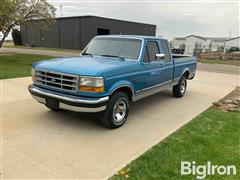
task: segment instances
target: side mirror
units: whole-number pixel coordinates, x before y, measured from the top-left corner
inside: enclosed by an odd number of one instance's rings
[[[164,59],[165,55],[166,54],[156,54],[155,57],[157,59]]]

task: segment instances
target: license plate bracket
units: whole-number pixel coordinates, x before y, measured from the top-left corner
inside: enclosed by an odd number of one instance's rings
[[[46,101],[47,106],[54,108],[59,108],[59,101],[58,101],[55,99],[51,98],[47,98]]]

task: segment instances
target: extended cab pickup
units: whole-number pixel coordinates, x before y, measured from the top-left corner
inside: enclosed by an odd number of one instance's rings
[[[53,110],[57,110],[62,109],[79,112],[100,112],[101,116],[100,120],[103,125],[109,128],[117,128],[124,124],[128,115],[130,102],[138,100],[158,92],[164,88],[171,87],[175,97],[182,97],[185,93],[187,85],[187,80],[192,79],[195,75],[197,61],[195,57],[189,57],[182,55],[172,55],[169,48],[167,40],[159,38],[143,36],[109,35],[111,36],[98,36],[92,39],[90,42],[78,57],[60,58],[52,60],[38,62],[33,64],[32,73],[33,84],[29,86],[29,90],[34,99]]]

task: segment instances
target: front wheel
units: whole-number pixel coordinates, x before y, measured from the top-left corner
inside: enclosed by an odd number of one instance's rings
[[[108,103],[106,110],[100,120],[101,123],[106,127],[110,129],[113,129],[121,127],[125,122],[127,118],[129,110],[129,99],[127,95],[125,93],[121,92],[117,92],[113,94]]]
[[[173,95],[178,98],[183,97],[186,91],[187,85],[187,83],[186,76],[182,76],[177,85],[173,86]]]

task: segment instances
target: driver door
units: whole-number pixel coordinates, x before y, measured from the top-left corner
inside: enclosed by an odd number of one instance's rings
[[[146,43],[143,62],[146,81],[145,88],[148,88],[157,85],[161,83],[162,63],[156,56],[156,54],[160,54],[160,50],[159,46],[158,41],[154,40],[148,40]]]

